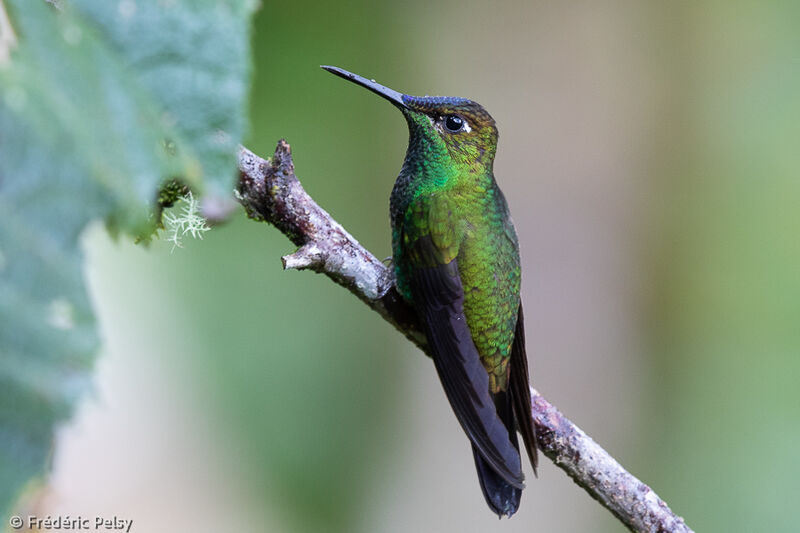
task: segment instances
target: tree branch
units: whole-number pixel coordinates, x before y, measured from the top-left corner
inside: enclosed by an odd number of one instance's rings
[[[390,323],[422,350],[430,355],[415,313],[396,291],[391,270],[364,248],[306,193],[295,175],[289,144],[281,140],[272,159],[266,161],[242,147],[239,156],[240,178],[236,195],[251,218],[273,224],[299,247],[296,252],[282,258],[284,269],[308,269],[324,274],[347,289]],[[603,449],[534,390],[531,389],[532,412],[542,452],[631,530],[636,532],[669,533],[691,533],[691,529],[646,485],[629,473]]]

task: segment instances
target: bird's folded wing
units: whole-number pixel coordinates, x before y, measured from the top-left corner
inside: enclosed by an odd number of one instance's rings
[[[488,374],[482,365],[463,311],[464,295],[456,258],[447,263],[440,262],[443,257],[430,236],[423,236],[411,243],[417,265],[411,269],[410,285],[414,302],[424,327],[438,374],[449,401],[462,427],[483,458],[502,478],[515,487],[522,488],[524,478],[521,468],[519,453],[512,444],[507,430],[498,416],[489,391]]]

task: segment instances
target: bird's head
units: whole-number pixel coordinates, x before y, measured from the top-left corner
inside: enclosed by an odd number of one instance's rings
[[[419,142],[419,149],[429,149],[440,154],[447,154],[455,165],[473,168],[480,167],[491,168],[496,150],[498,135],[494,120],[488,112],[478,103],[464,98],[431,96],[420,97],[403,94],[370,80],[336,67],[324,66],[322,68],[338,76],[362,86],[386,99],[402,111],[407,120],[411,136],[410,150]]]

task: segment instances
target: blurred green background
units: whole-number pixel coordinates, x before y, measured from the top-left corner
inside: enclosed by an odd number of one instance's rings
[[[338,65],[410,94],[460,95],[480,101],[496,117],[501,135],[495,173],[509,200],[522,245],[524,299],[533,385],[661,496],[697,531],[793,531],[800,436],[800,148],[800,4],[793,2],[504,2],[412,2],[265,2],[255,19],[249,148],[266,157],[282,136],[292,145],[298,175],[312,196],[378,257],[389,256],[388,197],[405,150],[406,130],[401,115],[386,102],[317,68],[321,64]],[[59,435],[50,485],[34,505],[40,513],[113,514],[133,519],[136,531],[623,531],[622,526],[547,461],[529,482],[519,515],[499,523],[482,501],[468,445],[447,405],[430,361],[345,291],[312,272],[282,272],[279,257],[293,248],[275,229],[239,218],[172,252],[165,242],[145,248],[110,240],[98,226],[85,236],[89,281],[105,341],[94,394]]]

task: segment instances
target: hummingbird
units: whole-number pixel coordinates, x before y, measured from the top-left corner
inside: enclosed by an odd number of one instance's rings
[[[497,184],[492,170],[499,135],[493,118],[481,105],[468,99],[456,97],[409,96],[337,67],[321,66],[325,70],[368,89],[389,101],[402,112],[409,128],[409,142],[404,162],[389,199],[392,236],[392,262],[398,292],[416,311],[447,399],[471,444],[479,482],[487,504],[500,518],[513,515],[518,510],[524,479],[516,431],[520,433],[535,474],[537,465],[537,441],[532,416],[520,289],[521,272],[518,240],[505,198]]]

